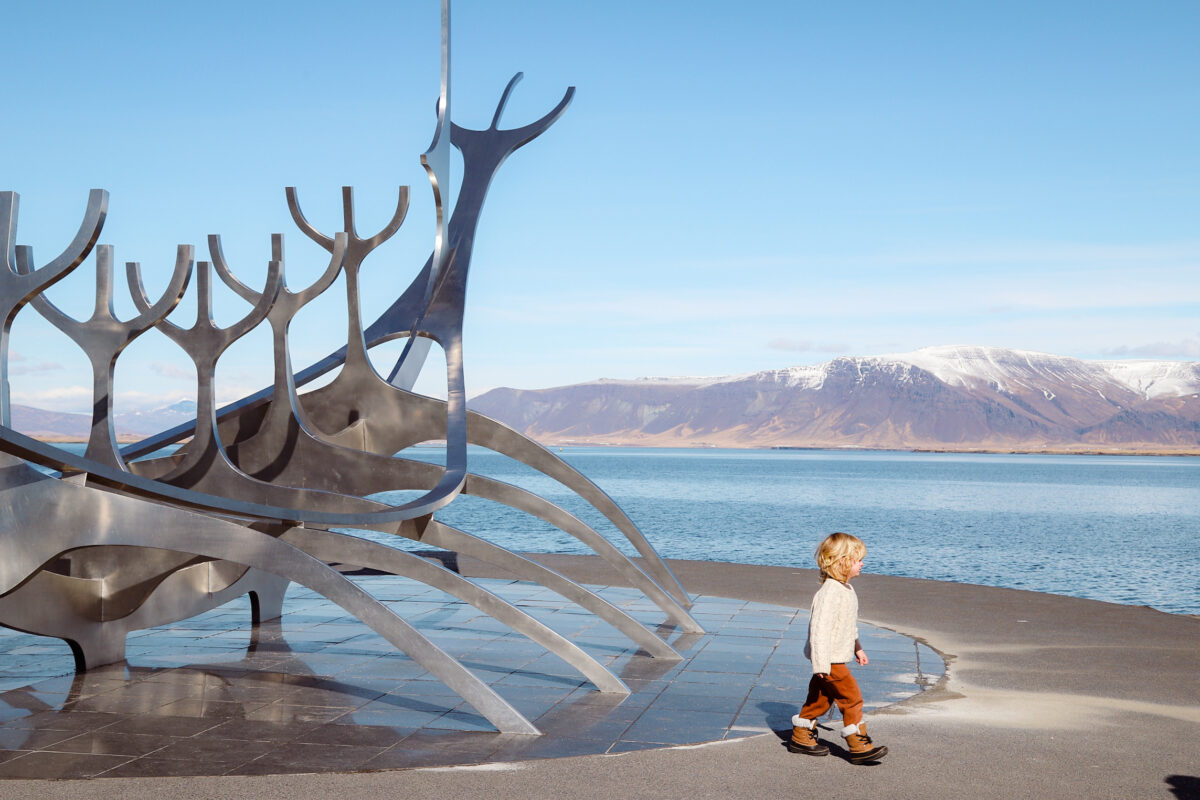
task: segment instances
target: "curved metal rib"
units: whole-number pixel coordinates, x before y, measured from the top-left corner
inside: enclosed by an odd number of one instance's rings
[[[620,530],[643,557],[649,573],[686,608],[691,608],[691,598],[665,562],[661,558],[634,523],[614,501],[594,483],[544,447],[501,423],[472,411],[468,416],[469,439],[472,443],[482,445],[519,461],[553,478],[574,491],[604,515]]]
[[[664,589],[593,528],[561,507],[537,495],[510,484],[470,473],[464,491],[466,495],[476,496],[506,505],[539,518],[581,541],[613,567],[632,585],[639,589],[686,633],[704,633],[703,627]]]
[[[682,660],[681,655],[628,614],[597,595],[555,571],[522,556],[434,520],[430,520],[417,538],[421,542],[463,554],[508,570],[520,578],[534,581],[587,609],[608,622],[638,644],[652,656],[669,660]]]
[[[372,596],[329,566],[287,543],[230,522],[169,507],[142,503],[130,498],[70,484],[41,475],[26,467],[9,472],[5,489],[0,492],[0,505],[13,525],[0,531],[0,539],[13,556],[0,562],[0,595],[18,586],[55,555],[81,546],[102,545],[157,546],[252,566],[302,584],[334,602],[384,637],[472,705],[501,731],[531,734],[539,733],[529,721],[487,685]],[[19,491],[19,499],[10,495]]]
[[[280,537],[322,561],[369,565],[373,568],[416,580],[455,596],[541,645],[581,672],[602,692],[629,694],[629,688],[606,668],[576,645],[521,610],[459,575],[418,556],[355,537],[326,531],[316,532],[300,528],[290,528]]]

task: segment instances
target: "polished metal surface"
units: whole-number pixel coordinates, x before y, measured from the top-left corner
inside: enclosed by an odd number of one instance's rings
[[[574,87],[539,121],[505,130],[499,122],[520,74],[503,91],[488,129],[474,131],[452,123],[450,99],[450,5],[442,0],[442,77],[433,142],[421,158],[431,184],[436,221],[433,251],[411,283],[373,324],[363,325],[360,298],[362,271],[368,258],[403,226],[410,204],[409,187],[400,187],[391,219],[372,236],[357,233],[353,188],[343,187],[341,231],[324,232],[304,215],[295,186],[286,188],[286,203],[298,229],[329,254],[315,282],[298,292],[287,287],[283,236],[275,233],[261,290],[236,277],[216,235],[208,237],[209,261],[195,261],[192,245],[180,245],[166,290],[154,301],[146,293],[139,264],[127,263],[126,278],[137,315],[122,322],[114,312],[113,246],[97,245],[107,213],[108,193],[92,189],[79,231],[59,256],[39,267],[30,248],[17,245],[18,195],[0,191],[0,547],[0,625],[69,642],[79,671],[124,659],[129,632],[185,620],[249,593],[254,623],[279,616],[287,586],[295,581],[341,606],[469,703],[500,731],[535,735],[535,726],[487,684],[330,563],[356,564],[422,582],[459,598],[565,661],[603,694],[628,695],[628,686],[582,646],[465,578],[395,546],[407,540],[480,559],[545,587],[615,628],[643,653],[668,663],[682,657],[663,637],[668,631],[694,636],[704,631],[688,611],[692,600],[631,519],[602,490],[543,446],[466,408],[463,329],[466,287],[473,247],[488,187],[507,157],[548,130],[571,104]],[[90,360],[93,387],[92,426],[83,455],[30,437],[11,428],[7,361],[12,320],[29,305],[65,334]],[[435,515],[464,492],[500,503],[557,526],[600,555],[667,616],[654,628],[552,569],[438,520]],[[192,360],[197,378],[196,420],[119,449],[114,424],[114,366],[131,342],[154,329],[174,342]],[[640,566],[580,519],[534,493],[469,472],[467,444],[481,445],[521,461],[567,486],[611,521],[642,557]],[[344,346],[298,373],[292,366],[288,330],[299,311],[342,276],[345,282],[348,326]],[[218,409],[215,372],[222,354],[265,321],[272,331],[272,386]],[[43,292],[83,263],[95,251],[95,310],[88,320],[73,319],[54,305]],[[445,355],[447,397],[443,401],[412,392],[433,342]],[[213,272],[250,307],[230,326],[213,321]],[[402,354],[386,377],[375,370],[368,349],[394,339],[406,339]],[[443,467],[404,457],[406,448],[431,440],[446,441]],[[187,327],[169,319],[195,274],[196,316]],[[463,173],[457,196],[451,198],[450,147],[461,151]],[[332,382],[303,395],[298,388],[336,368]],[[373,540],[347,535],[344,528],[375,532]],[[387,503],[388,492],[405,492],[403,503]]]

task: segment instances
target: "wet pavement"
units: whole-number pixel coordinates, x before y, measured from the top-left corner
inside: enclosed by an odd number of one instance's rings
[[[684,656],[682,663],[651,658],[605,622],[536,584],[498,579],[475,580],[581,646],[626,682],[631,695],[602,694],[563,661],[472,607],[423,584],[391,576],[362,576],[354,579],[485,681],[544,732],[543,736],[502,735],[455,694],[343,610],[301,586],[290,586],[282,619],[252,627],[247,597],[184,622],[128,635],[127,662],[75,675],[69,647],[57,640],[0,629],[0,778],[65,778],[350,772],[511,761],[658,748],[787,730],[807,687],[809,666],[803,655],[808,610],[705,595],[696,596],[692,614],[708,632],[682,635],[639,591],[617,587],[590,587],[656,631]],[[937,653],[905,636],[860,624],[871,665],[854,669],[870,711],[932,688],[945,667]]]

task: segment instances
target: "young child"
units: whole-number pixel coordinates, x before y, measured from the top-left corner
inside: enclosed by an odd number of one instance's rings
[[[877,761],[887,754],[887,747],[873,745],[862,719],[863,700],[857,683],[847,667],[847,662],[854,658],[860,665],[868,664],[868,658],[859,641],[857,627],[858,598],[848,581],[860,574],[866,552],[865,544],[855,536],[838,532],[830,535],[818,547],[816,554],[822,585],[813,598],[805,655],[811,659],[813,672],[805,705],[792,719],[794,728],[787,748],[792,752],[824,757],[830,750],[816,738],[816,721],[835,702],[842,713],[844,726],[841,732],[846,741],[850,762],[856,764]]]

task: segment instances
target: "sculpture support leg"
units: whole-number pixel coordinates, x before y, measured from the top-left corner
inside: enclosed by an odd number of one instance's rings
[[[252,624],[256,625],[263,622],[280,618],[283,612],[283,604],[287,588],[290,583],[287,579],[263,573],[264,579],[258,587],[248,592],[251,605]]]
[[[623,611],[609,603],[599,596],[552,570],[510,551],[431,519],[419,540],[447,550],[456,551],[503,568],[523,579],[534,581],[578,604],[610,623],[653,656],[670,660],[681,660],[682,656],[668,644]]]
[[[485,613],[537,642],[581,672],[602,692],[629,694],[629,688],[605,667],[576,645],[522,611],[459,575],[417,556],[372,542],[337,533],[291,528],[281,537],[321,560],[368,564],[374,568],[420,581],[462,599]]]

